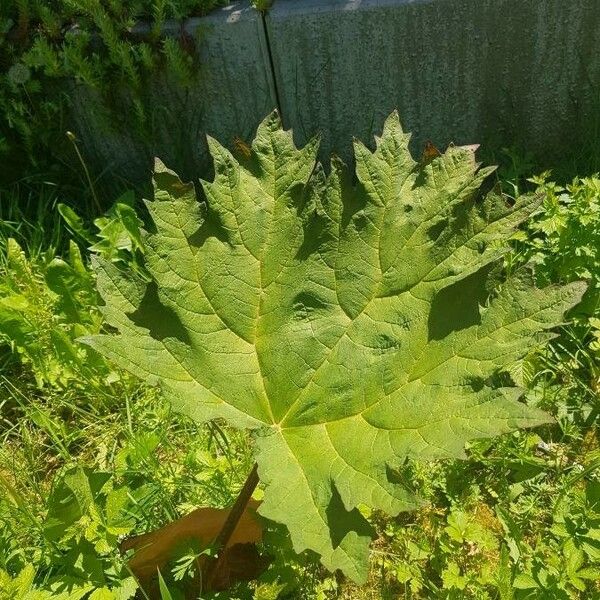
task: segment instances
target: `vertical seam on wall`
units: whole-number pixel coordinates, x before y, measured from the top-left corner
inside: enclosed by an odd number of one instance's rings
[[[284,125],[286,124],[282,110],[282,106],[281,104],[278,84],[273,57],[267,22],[267,11],[260,11],[261,19],[269,64],[275,97],[277,109]]]

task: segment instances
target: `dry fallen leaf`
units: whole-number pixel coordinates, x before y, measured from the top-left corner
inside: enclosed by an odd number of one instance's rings
[[[186,541],[196,541],[205,546],[209,546],[220,532],[229,513],[229,509],[199,508],[187,515],[155,531],[125,539],[120,546],[120,551],[124,553],[130,550],[135,551],[128,565],[148,594],[155,587],[157,570],[163,570],[178,548]],[[219,571],[214,578],[212,588],[217,589],[225,589],[238,580],[247,580],[255,578],[266,566],[269,561],[258,553],[255,544],[262,540],[262,528],[256,516],[257,501],[251,500],[234,531],[219,564]]]

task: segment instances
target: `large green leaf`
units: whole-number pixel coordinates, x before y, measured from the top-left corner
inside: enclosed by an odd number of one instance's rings
[[[198,202],[193,188],[157,162],[154,201],[147,204],[156,229],[147,237],[147,267],[152,279],[148,284],[106,262],[97,262],[98,285],[105,302],[105,318],[120,333],[91,338],[87,341],[122,367],[152,383],[159,383],[176,408],[200,421],[222,416],[235,426],[253,428],[260,477],[266,489],[260,513],[288,527],[296,550],[313,549],[329,569],[339,568],[357,581],[365,580],[371,529],[357,508],[363,504],[394,514],[415,506],[418,501],[399,482],[396,467],[407,458],[460,457],[466,441],[548,421],[546,415],[519,402],[520,390],[506,385],[502,372],[548,335],[539,333],[556,325],[584,291],[580,283],[536,290],[526,270],[500,282],[498,261],[507,250],[506,239],[538,203],[527,197],[510,207],[500,196],[480,197],[479,188],[490,170],[479,170],[470,151],[454,148],[429,163],[417,164],[408,151],[408,141],[394,112],[387,121],[375,152],[355,143],[357,184],[335,159],[328,177],[315,162],[317,142],[298,150],[274,113],[260,125],[250,157],[238,160],[214,140],[208,140],[215,166],[215,181],[202,183],[207,202]]]

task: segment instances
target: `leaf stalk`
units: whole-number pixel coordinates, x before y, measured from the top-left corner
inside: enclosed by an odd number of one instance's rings
[[[216,556],[212,557],[208,557],[203,561],[202,570],[202,580],[204,583],[203,587],[210,590],[218,573],[224,558],[225,550],[240,520],[246,509],[250,499],[259,482],[257,464],[255,463],[236,499],[219,533],[214,540],[213,546]]]

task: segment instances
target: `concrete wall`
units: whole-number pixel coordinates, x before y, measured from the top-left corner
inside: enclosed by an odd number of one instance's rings
[[[285,123],[293,127],[300,143],[319,129],[324,135],[323,156],[334,151],[349,159],[351,136],[366,140],[380,130],[383,118],[393,109],[398,107],[405,128],[414,132],[414,144],[418,149],[427,139],[442,147],[452,141],[458,144],[481,142],[498,145],[512,139],[522,141],[533,151],[555,150],[572,134],[574,122],[590,103],[591,82],[597,89],[600,82],[600,0],[278,0],[267,17],[268,32]]]
[[[293,128],[299,144],[318,132],[323,134],[322,158],[334,152],[351,161],[351,137],[356,136],[368,143],[391,110],[398,107],[406,129],[414,132],[414,145],[417,153],[427,139],[439,146],[480,142],[495,147],[510,141],[523,143],[534,152],[554,152],[574,141],[578,125],[592,109],[594,98],[600,97],[600,0],[277,0],[264,19],[245,2],[237,2],[202,19],[187,21],[186,30],[194,36],[201,29],[200,59],[203,66],[198,81],[184,94],[161,75],[149,91],[156,100],[152,140],[143,142],[127,128],[127,114],[118,124],[103,112],[102,104],[79,90],[74,116],[90,160],[134,180],[145,177],[155,153],[190,177],[206,170],[205,131],[230,146],[234,136],[250,139],[258,122],[279,103],[285,125]]]

